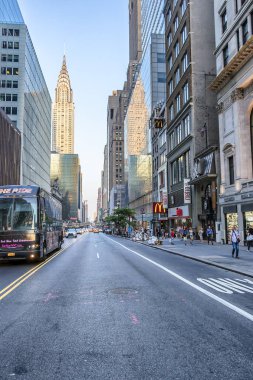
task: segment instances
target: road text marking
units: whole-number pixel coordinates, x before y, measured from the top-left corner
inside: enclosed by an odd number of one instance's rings
[[[154,265],[162,270],[166,272],[183,282],[202,293],[232,310],[248,319],[253,322],[253,315],[230,303],[217,296],[195,284],[174,272],[170,270],[162,265],[152,260],[133,250],[114,240],[108,237],[110,240],[136,255]]]

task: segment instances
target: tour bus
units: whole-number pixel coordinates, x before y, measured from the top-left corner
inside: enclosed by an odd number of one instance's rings
[[[38,260],[43,260],[51,252],[60,248],[63,241],[62,214],[62,204],[57,198],[36,186],[17,186],[12,185],[8,186],[0,186],[0,259],[9,259],[13,258],[17,259]]]

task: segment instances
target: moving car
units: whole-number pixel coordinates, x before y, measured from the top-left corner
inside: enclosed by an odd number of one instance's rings
[[[77,238],[77,234],[76,229],[72,228],[73,229],[68,229],[66,232],[66,238],[72,237]]]

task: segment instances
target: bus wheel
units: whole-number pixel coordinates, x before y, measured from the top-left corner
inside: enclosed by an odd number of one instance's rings
[[[47,255],[47,249],[45,244],[43,244],[43,257],[42,255],[41,261],[44,261],[46,259]]]
[[[60,250],[62,245],[62,240],[59,240],[58,243],[58,250]]]

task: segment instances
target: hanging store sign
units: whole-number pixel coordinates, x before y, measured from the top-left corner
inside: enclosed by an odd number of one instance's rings
[[[162,202],[153,202],[153,214],[165,214],[167,213],[167,209],[164,206]]]
[[[171,218],[189,218],[189,206],[180,206],[182,207],[169,208],[168,211],[168,217]]]
[[[191,185],[189,184],[190,180],[191,179],[184,179],[184,203],[187,204],[191,204]]]
[[[163,206],[166,210],[168,207],[168,196],[167,192],[163,192],[163,200],[162,204],[163,202]]]
[[[164,125],[164,118],[158,117],[160,118],[154,118],[154,127],[160,129],[162,129]]]

